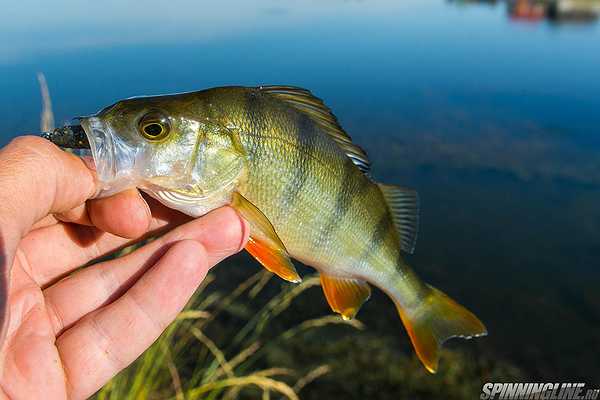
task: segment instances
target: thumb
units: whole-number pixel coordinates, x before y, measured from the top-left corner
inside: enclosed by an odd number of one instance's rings
[[[56,146],[43,138],[32,136],[23,136],[15,139],[0,151],[0,343],[3,338],[3,328],[6,324],[6,311],[10,270],[19,241],[30,229],[33,224],[48,214],[66,211],[83,203],[94,195],[96,191],[95,175],[80,158],[61,150]]]

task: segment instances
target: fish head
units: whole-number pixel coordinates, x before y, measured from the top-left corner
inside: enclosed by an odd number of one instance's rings
[[[173,95],[133,98],[120,101],[91,116],[81,118],[80,122],[87,136],[101,187],[100,197],[104,197],[132,187],[138,187],[153,192],[162,191],[194,198],[206,197],[232,184],[240,175],[243,169],[243,155],[231,131],[220,122],[208,117],[209,113],[204,111],[203,103],[191,96]]]

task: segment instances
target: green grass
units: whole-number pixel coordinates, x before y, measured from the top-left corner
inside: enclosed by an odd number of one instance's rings
[[[358,321],[345,321],[333,315],[303,321],[292,328],[275,333],[270,330],[271,322],[287,309],[294,300],[308,289],[319,284],[318,277],[308,277],[299,285],[283,284],[280,291],[265,304],[254,304],[273,274],[262,271],[247,279],[231,292],[227,293],[206,289],[214,279],[210,274],[186,308],[155,343],[133,364],[114,378],[95,395],[98,400],[128,399],[233,399],[242,397],[267,399],[271,398],[297,400],[302,389],[331,370],[327,365],[302,365],[302,371],[274,366],[263,367],[265,357],[273,347],[285,346],[286,342],[303,333],[334,324],[341,324],[360,329],[363,325]],[[207,334],[220,318],[244,319],[241,329],[219,331],[218,340],[214,340]]]

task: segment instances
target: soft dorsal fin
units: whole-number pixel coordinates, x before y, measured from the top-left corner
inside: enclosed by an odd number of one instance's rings
[[[391,185],[378,184],[390,209],[395,226],[400,236],[401,242],[401,249],[406,252],[412,254],[414,251],[418,234],[419,222],[419,201],[417,192],[413,190]]]
[[[370,162],[365,151],[360,147],[352,142],[351,138],[343,129],[335,116],[322,100],[316,97],[308,90],[292,86],[262,86],[257,89],[265,93],[268,93],[286,102],[298,110],[308,115],[314,121],[322,127],[343,150],[358,168],[366,173],[370,168]]]
[[[321,273],[320,278],[322,287],[326,298],[330,306],[334,312],[338,313],[346,320],[352,319],[356,314],[364,302],[369,299],[371,292],[370,288],[367,282],[356,279],[336,277]]]

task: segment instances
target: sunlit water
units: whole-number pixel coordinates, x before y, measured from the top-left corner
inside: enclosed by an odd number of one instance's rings
[[[184,91],[223,85],[291,84],[309,88],[329,104],[349,133],[371,154],[376,179],[416,188],[422,196],[422,226],[415,256],[408,258],[422,276],[472,309],[487,324],[490,334],[476,349],[507,360],[523,369],[533,380],[584,380],[599,384],[600,368],[600,122],[600,26],[592,18],[552,21],[538,18],[535,10],[512,16],[505,3],[444,2],[440,0],[366,1],[262,2],[227,1],[208,7],[193,1],[150,2],[147,6],[91,4],[63,1],[44,4],[21,2],[5,12],[0,32],[0,142],[4,144],[15,135],[39,130],[40,96],[35,74],[40,70],[46,74],[58,123],[92,112],[123,97]],[[369,321],[379,318],[387,336],[397,333],[397,341],[406,340],[392,306],[378,295],[363,311]]]

